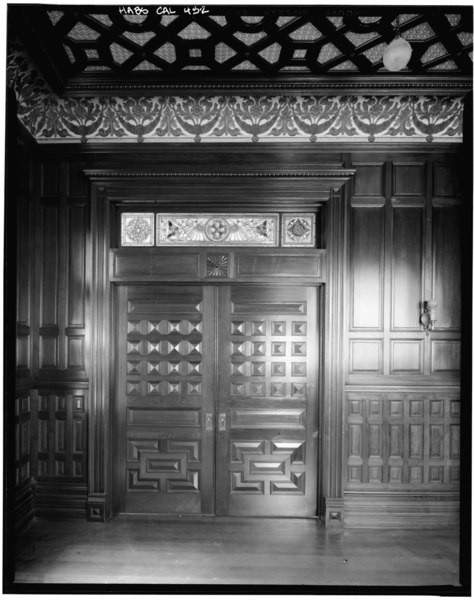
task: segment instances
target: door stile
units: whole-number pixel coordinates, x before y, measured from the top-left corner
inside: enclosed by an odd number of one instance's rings
[[[320,383],[321,379],[320,374],[320,330],[319,323],[320,299],[319,288],[312,286],[307,288],[307,294],[308,306],[313,307],[312,310],[308,310],[307,320],[308,334],[306,342],[308,346],[308,356],[313,358],[310,362],[314,371],[307,377],[307,393],[308,401],[306,405],[306,421],[308,429],[307,438],[307,445],[306,466],[308,473],[315,473],[314,484],[313,490],[308,490],[308,496],[312,505],[316,508],[313,516],[317,515],[319,470],[318,467],[318,449],[319,425]]]
[[[126,425],[125,413],[122,409],[120,396],[121,390],[125,390],[126,380],[125,370],[120,368],[121,354],[126,345],[127,333],[126,320],[120,317],[126,313],[127,299],[127,287],[123,285],[115,286],[114,294],[112,296],[114,303],[113,309],[114,320],[116,324],[116,346],[114,354],[115,363],[114,368],[115,373],[113,389],[111,390],[114,395],[114,418],[113,431],[115,432],[113,448],[116,460],[112,462],[112,474],[114,482],[114,496],[113,500],[114,506],[114,513],[118,513],[124,511],[125,501],[125,494],[126,490],[125,481],[122,471],[126,461],[126,438],[124,434]]]
[[[217,358],[217,322],[218,300],[218,290],[212,286],[203,286],[202,316],[203,320],[203,345],[202,362],[203,384],[202,394],[204,398],[201,417],[202,439],[202,446],[201,453],[203,457],[210,457],[207,461],[203,460],[201,467],[201,494],[202,504],[201,509],[203,514],[211,515],[215,513],[216,448],[217,422],[216,412],[217,398],[217,376],[215,367]]]
[[[228,515],[228,498],[230,490],[229,473],[229,465],[230,461],[229,448],[230,407],[228,389],[230,378],[230,360],[222,360],[228,356],[228,349],[223,346],[226,342],[228,336],[222,333],[229,330],[231,321],[231,289],[229,285],[217,288],[218,296],[217,330],[216,357],[217,390],[216,399],[216,515]]]

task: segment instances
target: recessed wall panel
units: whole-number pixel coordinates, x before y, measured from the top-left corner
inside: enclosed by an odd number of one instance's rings
[[[40,336],[40,368],[58,368],[58,338],[51,336]]]
[[[114,254],[114,277],[118,278],[122,277],[126,278],[131,277],[137,278],[151,276],[156,277],[156,279],[177,279],[186,278],[193,279],[197,278],[199,271],[199,253],[181,254],[178,256],[159,256],[145,252],[129,253],[123,250],[117,250]]]
[[[68,336],[67,341],[67,364],[68,368],[77,369],[83,370],[85,368],[84,361],[84,340],[83,336]]]
[[[435,316],[437,329],[459,329],[461,325],[461,223],[460,207],[433,207],[433,295],[438,304]]]
[[[383,369],[382,360],[382,340],[350,340],[350,372],[354,373],[363,372],[370,372],[381,373]]]
[[[392,241],[392,329],[419,329],[420,307],[423,300],[422,286],[423,266],[423,208],[404,208],[394,207],[393,212]]]
[[[416,163],[398,163],[393,163],[393,196],[397,197],[404,196],[422,196],[425,192],[425,171],[424,164]]]
[[[391,340],[391,373],[404,372],[416,372],[420,373],[422,370],[422,340]]]
[[[68,322],[70,327],[84,327],[85,319],[85,206],[71,204],[69,207],[69,257],[68,280]]]
[[[305,410],[301,409],[284,409],[240,410],[231,410],[231,428],[240,429],[270,429],[279,427],[285,429],[300,429],[305,427]]]
[[[360,329],[381,329],[383,320],[382,309],[382,296],[384,245],[384,213],[382,208],[360,208],[351,208],[351,242],[350,246],[352,303],[351,310],[351,328],[355,330]]]
[[[443,372],[447,371],[456,372],[460,371],[461,349],[461,342],[458,340],[432,340],[431,345],[432,364],[431,367],[432,373]]]
[[[127,408],[127,423],[132,426],[142,426],[149,427],[153,426],[166,427],[200,427],[200,411],[188,409],[177,410],[167,409],[141,409]]]
[[[460,187],[461,179],[458,170],[454,165],[439,163],[435,162],[433,166],[433,195],[436,197],[455,197],[460,195]]]
[[[251,256],[236,253],[237,276],[249,278],[276,277],[303,277],[320,278],[322,275],[322,256],[305,256],[299,255],[288,256],[279,254],[259,255],[255,254]]]
[[[18,196],[17,203],[17,238],[16,242],[17,246],[16,266],[17,280],[17,292],[16,296],[17,312],[16,319],[19,324],[30,325],[31,295],[31,274],[32,270],[31,257],[31,228],[30,224],[31,214],[31,203],[22,196]]]
[[[353,163],[352,166],[356,169],[356,173],[354,177],[354,196],[373,197],[382,197],[384,194],[384,163]]]
[[[44,204],[42,207],[42,221],[43,229],[42,266],[41,289],[41,325],[45,326],[58,324],[58,294],[59,280],[58,276],[60,248],[59,245],[59,216],[58,206],[51,204]]]

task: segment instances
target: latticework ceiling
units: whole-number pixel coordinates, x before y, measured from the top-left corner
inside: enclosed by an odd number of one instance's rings
[[[311,89],[324,84],[351,84],[370,87],[381,81],[411,82],[415,87],[426,82],[469,81],[472,73],[472,8],[455,6],[433,8],[421,7],[365,7],[231,6],[202,8],[169,7],[166,14],[156,14],[164,7],[148,6],[145,13],[135,14],[132,9],[108,5],[76,6],[62,5],[12,5],[10,9],[12,27],[35,58],[48,82],[57,93],[111,93],[126,89],[130,92],[163,91],[182,88],[211,89],[269,89]],[[398,74],[389,73],[382,64],[383,50],[396,34],[397,26],[401,35],[410,42],[413,52],[408,66]]]

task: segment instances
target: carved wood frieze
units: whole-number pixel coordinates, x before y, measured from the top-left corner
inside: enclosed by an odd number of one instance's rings
[[[8,57],[8,80],[17,97],[19,120],[39,143],[168,142],[303,142],[405,142],[461,142],[463,102],[461,97],[449,96],[422,96],[338,95],[330,96],[276,95],[250,96],[244,95],[222,96],[156,96],[138,97],[126,96],[74,98],[57,96],[51,92],[20,46],[11,45]]]
[[[278,230],[279,218],[277,214],[267,214],[239,215],[209,215],[191,214],[185,215],[163,214],[157,215],[157,236],[156,245],[161,246],[197,246],[201,245],[222,246],[278,246]]]
[[[121,246],[239,246],[277,246],[281,243],[282,247],[314,247],[316,218],[315,213],[295,214],[282,214],[281,240],[279,228],[279,215],[271,213],[265,214],[234,215],[220,214],[156,214],[156,243],[154,238],[155,213],[127,213],[121,214]],[[213,256],[217,261],[213,268],[222,267],[219,256]]]

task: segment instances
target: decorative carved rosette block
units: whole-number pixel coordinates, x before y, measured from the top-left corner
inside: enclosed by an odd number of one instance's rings
[[[285,247],[314,247],[315,241],[315,214],[290,214],[282,216],[282,236],[281,245]]]
[[[151,213],[122,213],[121,232],[121,242],[122,246],[154,246],[154,228],[155,216]]]

